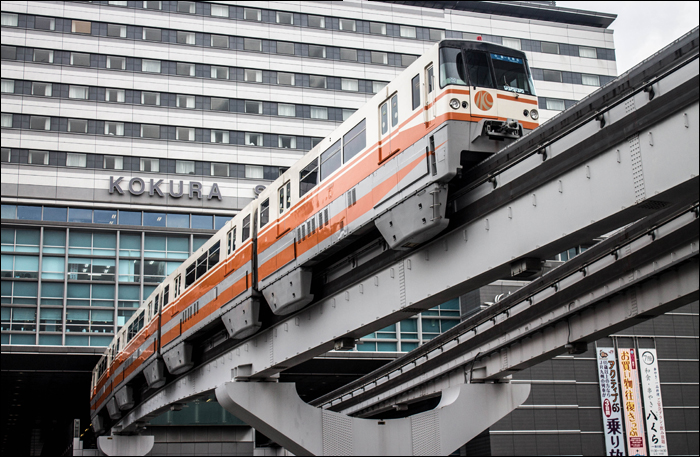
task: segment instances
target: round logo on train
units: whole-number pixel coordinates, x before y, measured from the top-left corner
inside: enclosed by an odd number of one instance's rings
[[[488,111],[493,105],[493,98],[491,94],[486,91],[478,91],[475,96],[475,103],[478,108],[483,111]]]

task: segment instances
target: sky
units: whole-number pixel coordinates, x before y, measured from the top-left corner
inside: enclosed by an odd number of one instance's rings
[[[617,18],[612,23],[609,28],[614,29],[614,39],[618,74],[621,74],[699,25],[699,2],[695,1],[684,2],[658,1],[557,1],[556,5],[560,7],[617,14]]]

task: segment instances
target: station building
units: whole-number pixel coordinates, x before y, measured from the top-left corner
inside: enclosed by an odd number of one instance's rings
[[[2,1],[2,317],[3,383],[17,387],[25,406],[3,393],[3,454],[12,450],[36,452],[61,440],[47,431],[56,427],[56,414],[33,415],[26,408],[36,393],[60,384],[69,393],[54,399],[65,413],[61,423],[71,424],[75,416],[87,421],[89,371],[115,333],[156,286],[232,216],[427,49],[443,38],[479,39],[523,50],[528,57],[539,98],[541,121],[545,121],[617,76],[611,14],[557,8],[554,2],[390,2],[350,0],[342,2]],[[352,357],[359,360],[386,360],[424,343],[520,283],[503,281],[363,338]],[[251,432],[238,422],[238,448],[224,452],[252,454]],[[232,424],[237,420],[204,404],[209,425]],[[160,425],[177,423],[172,414],[155,422]]]

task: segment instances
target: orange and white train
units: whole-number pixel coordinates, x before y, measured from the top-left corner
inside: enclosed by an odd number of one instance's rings
[[[538,126],[537,99],[524,52],[481,41],[443,40],[426,52],[354,114],[261,193],[157,287],[115,337],[93,371],[91,390],[91,413],[97,433],[104,431],[109,418],[116,419],[136,403],[135,387],[147,383],[147,389],[158,388],[196,364],[192,345],[223,324],[230,338],[240,340],[253,335],[264,323],[260,315],[285,315],[296,311],[314,301],[310,267],[375,226],[391,249],[410,249],[440,233],[447,225],[446,210],[448,183],[459,173]]]

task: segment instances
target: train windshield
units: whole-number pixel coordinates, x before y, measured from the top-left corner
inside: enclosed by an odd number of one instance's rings
[[[441,88],[447,85],[468,85],[465,73],[465,67],[462,53],[460,48],[446,48],[441,49],[440,71],[439,74]]]
[[[490,54],[495,74],[498,89],[520,94],[535,95],[534,86],[525,66],[523,59],[499,54],[492,53]]]

